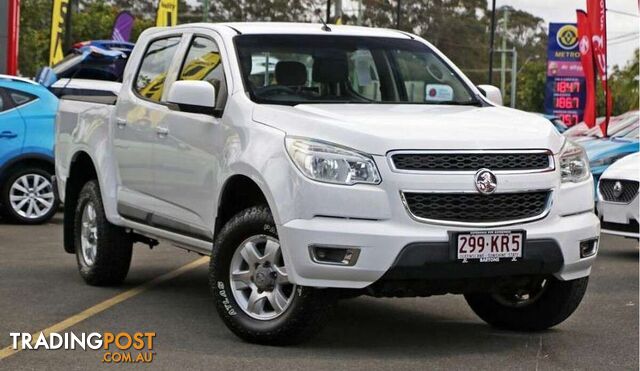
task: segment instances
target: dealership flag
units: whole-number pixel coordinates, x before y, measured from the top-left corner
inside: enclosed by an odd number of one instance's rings
[[[607,48],[606,25],[606,7],[605,0],[587,0],[587,15],[589,20],[591,32],[591,45],[596,69],[600,77],[606,100],[606,112],[604,124],[602,127],[603,133],[606,136],[610,116],[612,108],[612,99],[607,80]]]
[[[114,22],[112,33],[112,40],[119,41],[123,41],[128,42],[130,38],[132,29],[135,21],[134,16],[130,12],[126,11],[121,11],[117,16]]]
[[[52,16],[51,21],[51,30],[50,45],[49,64],[50,66],[55,64],[62,60],[64,56],[62,46],[62,33],[68,7],[69,0],[53,0]]]
[[[159,0],[158,10],[157,11],[156,26],[163,27],[170,26],[174,26],[177,24],[178,2],[177,0]]]
[[[593,54],[591,44],[591,35],[588,17],[586,13],[581,10],[577,10],[577,21],[579,49],[581,57],[581,61],[586,81],[586,97],[583,120],[589,128],[595,127],[596,115],[596,105],[595,76]]]

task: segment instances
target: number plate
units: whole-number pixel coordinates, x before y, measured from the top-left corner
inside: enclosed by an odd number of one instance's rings
[[[509,259],[514,261],[523,257],[523,246],[525,239],[525,235],[524,231],[475,231],[458,233],[454,235],[454,246],[456,246],[456,258],[465,262],[472,260],[483,262],[496,262],[502,259]]]

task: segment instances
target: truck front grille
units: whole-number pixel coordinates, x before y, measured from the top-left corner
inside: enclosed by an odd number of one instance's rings
[[[527,220],[542,216],[549,207],[550,191],[536,191],[523,193],[499,193],[488,195],[461,193],[437,193],[403,192],[402,197],[409,212],[413,217],[426,222],[441,222],[464,223],[485,224]]]
[[[552,169],[553,166],[551,153],[545,151],[526,151],[522,152],[498,152],[494,153],[472,152],[446,153],[442,152],[414,153],[401,152],[392,154],[391,159],[396,170],[405,171],[476,171],[480,169],[485,168],[495,171],[526,171],[545,170]]]
[[[611,202],[628,203],[633,200],[638,192],[639,186],[638,181],[605,179],[601,179],[599,185],[600,192],[604,200]],[[620,185],[616,186],[617,182]]]

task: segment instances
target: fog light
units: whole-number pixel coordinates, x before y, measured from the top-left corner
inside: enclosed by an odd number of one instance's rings
[[[360,250],[359,248],[339,246],[321,245],[310,245],[309,248],[310,255],[313,261],[320,264],[352,266],[356,264],[359,256]]]
[[[581,258],[584,258],[592,256],[596,254],[597,253],[598,245],[598,240],[599,239],[595,238],[594,239],[584,240],[580,242],[580,254]]]

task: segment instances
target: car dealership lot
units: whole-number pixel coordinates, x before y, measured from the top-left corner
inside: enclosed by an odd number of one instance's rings
[[[106,309],[59,332],[155,332],[153,366],[165,369],[236,369],[241,368],[338,369],[414,369],[419,367],[461,369],[472,367],[486,369],[636,369],[638,364],[638,249],[634,240],[604,236],[585,299],[572,317],[552,330],[534,334],[506,332],[490,328],[473,314],[461,296],[444,296],[410,299],[378,299],[363,297],[341,302],[329,324],[319,336],[300,346],[284,348],[260,346],[243,343],[228,331],[217,316],[207,283],[207,265],[202,264],[174,278],[165,280],[122,302],[110,304]],[[124,286],[119,288],[98,288],[85,285],[76,270],[75,256],[64,253],[62,246],[62,215],[58,214],[50,223],[40,226],[0,225],[0,350],[11,344],[10,332],[34,332],[47,328],[102,302],[195,260],[199,256],[161,244],[152,251],[143,245],[136,245],[131,269]],[[84,369],[114,366],[101,363],[104,351],[33,351],[25,350],[0,360],[0,369]]]

